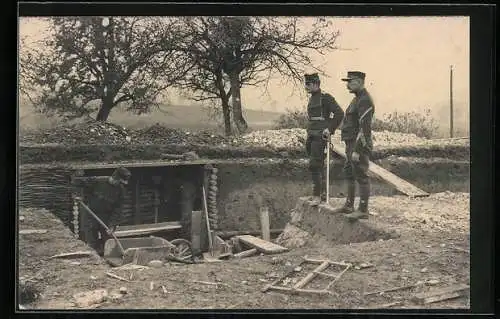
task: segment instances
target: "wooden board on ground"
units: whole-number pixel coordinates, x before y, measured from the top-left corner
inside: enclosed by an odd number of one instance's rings
[[[118,226],[114,233],[116,237],[124,237],[131,236],[144,235],[151,234],[156,232],[180,229],[182,228],[180,222],[161,222],[163,223],[149,224],[136,225],[124,226]]]
[[[370,161],[369,164],[369,172],[381,178],[387,182],[392,185],[398,190],[403,193],[411,197],[425,197],[430,195],[428,193],[420,189],[414,185],[376,164]],[[345,147],[341,145],[336,145],[332,144],[331,147],[332,151],[345,158]]]
[[[428,292],[416,294],[413,299],[416,302],[420,304],[427,304],[447,300],[456,298],[464,296],[469,290],[469,285],[456,285],[441,289],[432,290]]]
[[[267,254],[274,254],[281,253],[287,251],[288,251],[288,249],[279,245],[273,243],[250,235],[241,235],[239,236],[235,236],[239,239],[238,240],[245,244],[255,248],[259,251],[264,253]]]

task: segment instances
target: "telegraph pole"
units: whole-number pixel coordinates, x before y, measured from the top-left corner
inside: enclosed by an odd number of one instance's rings
[[[450,69],[450,138],[453,138],[453,131],[454,133],[453,124],[453,67],[451,64]]]

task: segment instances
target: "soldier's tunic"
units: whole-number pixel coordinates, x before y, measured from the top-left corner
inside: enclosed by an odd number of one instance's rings
[[[369,160],[373,147],[371,127],[373,115],[375,110],[373,101],[366,89],[362,89],[355,96],[346,110],[344,119],[341,128],[341,139],[346,143],[346,158],[344,170],[347,180],[350,182],[348,190],[348,201],[354,200],[354,181],[357,181],[360,186],[360,194],[361,200],[367,201],[369,194],[369,179],[368,174]],[[352,157],[353,152],[359,153],[359,162],[356,166],[353,162]]]
[[[307,107],[308,119],[306,150],[309,157],[309,168],[312,174],[313,184],[313,192],[315,196],[319,196],[323,192],[325,187],[324,178],[325,147],[327,142],[322,137],[324,129],[329,129],[332,136],[340,124],[344,116],[344,112],[333,97],[330,94],[319,91],[312,93]]]
[[[109,180],[105,181],[95,181],[91,187],[92,194],[89,200],[89,208],[111,229],[115,226],[119,225],[121,221],[123,205],[126,192],[125,187],[119,183],[113,184]],[[90,246],[95,247],[97,251],[103,250],[104,242],[110,237],[102,226],[89,215],[91,237],[89,241]],[[98,235],[100,232],[101,238],[99,241]]]

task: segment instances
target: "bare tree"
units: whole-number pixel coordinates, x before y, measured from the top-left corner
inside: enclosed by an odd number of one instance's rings
[[[71,119],[87,115],[97,110],[89,102],[97,100],[99,104],[96,120],[106,121],[112,109],[122,103],[127,102],[127,109],[139,114],[149,111],[152,106],[158,105],[158,97],[168,87],[187,72],[190,66],[179,52],[172,50],[173,44],[180,40],[179,36],[180,25],[176,19],[166,19],[138,17],[55,17],[50,19],[52,36],[45,40],[42,48],[21,49],[20,64],[21,91],[25,93],[29,90],[36,91],[35,105],[48,114],[59,114]]]
[[[226,134],[231,134],[231,110],[238,133],[243,133],[249,128],[243,115],[240,90],[244,86],[266,86],[272,75],[276,73],[296,84],[300,83],[305,69],[310,68],[322,72],[318,67],[314,66],[309,54],[314,51],[323,54],[327,51],[336,49],[335,42],[340,32],[332,30],[330,21],[323,18],[317,18],[307,31],[303,31],[299,18],[259,17],[195,17],[183,19],[186,26],[184,40],[178,49],[196,66],[180,82],[178,87],[195,92],[193,99],[198,101],[220,99],[222,106]],[[228,106],[230,98],[232,107]]]

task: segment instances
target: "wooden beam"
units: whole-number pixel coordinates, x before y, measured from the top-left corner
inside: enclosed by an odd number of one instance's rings
[[[330,294],[330,292],[325,290],[302,289],[297,289],[285,287],[275,286],[271,286],[268,290],[273,290],[291,293],[294,294],[300,294],[298,293],[305,294],[314,294],[325,295]]]
[[[273,243],[268,241],[263,240],[253,236],[247,235],[236,236],[243,243],[250,246],[255,248],[259,251],[268,254],[281,253],[287,251],[288,251],[288,249],[279,245]]]
[[[386,170],[380,166],[370,161],[369,164],[369,172],[378,177],[384,180],[393,186],[398,190],[403,193],[411,197],[425,197],[430,195],[428,193],[420,189],[414,185],[390,172],[391,171]],[[331,149],[337,154],[346,159],[345,151],[345,147],[342,145],[335,145],[331,144]]]
[[[294,285],[293,289],[300,289],[310,282],[311,281],[316,277],[318,272],[322,272],[324,270],[329,267],[330,264],[329,261],[324,261],[324,262],[311,272],[305,277],[296,284]]]
[[[163,226],[144,228],[139,228],[135,229],[125,230],[116,231],[114,232],[117,237],[122,237],[133,236],[149,234],[161,231],[166,231],[180,229],[183,227],[180,225],[161,225]],[[138,225],[136,226],[140,226],[142,225]]]
[[[135,183],[135,189],[134,193],[135,197],[135,205],[134,222],[137,226],[140,222],[140,208],[139,204],[140,200],[140,194],[139,179],[137,179]]]
[[[258,252],[258,250],[254,248],[247,250],[233,255],[234,258],[243,258],[252,256],[257,254]]]
[[[268,207],[261,207],[260,210],[260,218],[261,226],[262,238],[263,240],[270,241],[270,229],[269,212]]]
[[[222,238],[229,238],[234,236],[245,235],[250,235],[257,236],[261,235],[261,231],[251,230],[236,230],[232,231],[217,231],[216,234]],[[275,235],[280,234],[285,230],[283,229],[270,229],[270,234]]]
[[[469,290],[469,286],[467,285],[460,284],[437,290],[432,290],[428,292],[416,294],[413,298],[414,301],[420,304],[427,304],[447,300],[461,297],[465,295]]]

